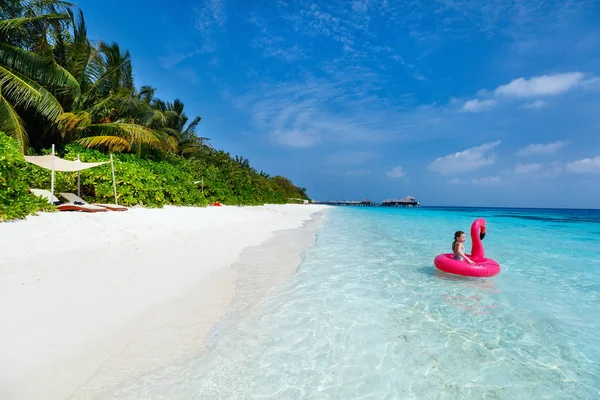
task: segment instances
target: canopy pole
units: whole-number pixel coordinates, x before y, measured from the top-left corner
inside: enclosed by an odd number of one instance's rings
[[[54,199],[54,164],[55,150],[55,146],[56,145],[52,144],[52,153],[51,172],[51,197],[48,201],[52,204],[54,204],[53,197]]]
[[[80,170],[78,170],[77,183],[77,193],[78,197],[81,197],[80,186]],[[78,153],[78,157],[77,160],[80,161],[80,156]]]
[[[112,173],[113,185],[115,201],[115,204],[118,205],[117,194],[116,188],[116,184],[114,168],[114,165],[113,156],[111,152],[110,157],[111,167]]]

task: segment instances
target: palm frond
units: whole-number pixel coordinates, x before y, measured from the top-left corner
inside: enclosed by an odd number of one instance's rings
[[[171,110],[176,112],[179,116],[180,115],[183,113],[184,107],[184,103],[179,99],[175,99],[172,105],[170,104],[171,107],[170,108]]]
[[[88,128],[92,123],[90,114],[84,111],[80,112],[74,113],[71,112],[61,114],[58,118],[58,126],[61,136],[64,138],[77,132],[80,132]]]
[[[153,132],[154,136],[158,139],[161,148],[168,150],[173,150],[173,151],[177,150],[177,139],[160,130],[153,130]]]
[[[167,111],[163,111],[164,114],[167,118],[171,119],[175,119],[179,118],[179,114],[177,112],[170,110],[165,110]]]
[[[112,56],[109,60],[104,59],[105,55],[100,52],[92,51],[89,63],[88,69],[86,73],[88,80],[85,91],[85,98],[87,99],[96,96],[102,97],[121,90],[126,90],[131,94],[133,90],[133,86],[128,83],[125,85],[122,84],[123,76],[123,69],[127,70],[131,67],[131,62],[130,58],[119,60],[114,60]]]
[[[25,130],[23,121],[8,101],[0,94],[0,130],[6,133],[10,137],[16,140],[20,145],[23,152],[25,152],[28,142],[28,136],[26,130]]]
[[[74,3],[62,0],[25,0],[21,2],[24,3],[24,6],[31,10],[49,11],[52,12],[59,10],[63,10],[70,7],[74,7]]]
[[[39,114],[53,121],[63,112],[62,107],[56,98],[42,86],[15,71],[10,71],[0,65],[0,84],[3,90],[3,95],[6,99],[10,99],[12,104],[34,109]]]
[[[0,43],[0,64],[10,70],[14,70],[27,77],[45,86],[55,87],[60,88],[75,95],[79,93],[80,88],[78,83],[72,75],[67,70],[56,64],[52,58],[40,56],[31,52],[4,43]]]
[[[201,147],[202,146],[194,145],[196,144],[185,145],[179,144],[178,148],[179,150],[179,154],[184,155],[189,155],[197,153]]]
[[[115,93],[104,98],[93,104],[87,106],[86,109],[95,119],[108,113],[112,113],[118,118],[125,115],[131,116],[140,115],[147,113],[152,116],[153,111],[147,104],[134,97],[132,97],[127,89],[123,89]]]
[[[153,110],[149,120],[148,121],[148,126],[162,126],[166,124],[167,120],[167,118],[165,114],[159,110]]]
[[[91,91],[95,87],[94,85],[103,75],[106,71],[103,61],[102,56],[96,47],[95,47],[90,44],[90,54],[87,67],[85,71],[85,79],[86,87],[84,90],[82,87],[82,92],[86,93]]]
[[[92,53],[92,47],[87,36],[87,30],[83,13],[80,9],[78,20],[70,9],[69,11],[70,18],[73,29],[73,37],[68,49],[68,64],[67,68],[80,85],[84,83],[85,75]]]
[[[153,147],[160,147],[159,139],[155,136],[151,130],[145,127],[131,123],[117,122],[112,122],[114,123],[93,124],[88,127],[85,132],[86,136],[116,136],[124,138],[131,144],[138,143],[144,144]]]
[[[195,134],[197,126],[200,122],[201,121],[201,117],[198,116],[194,118],[194,119],[187,127],[182,133],[185,135],[188,135]]]
[[[138,95],[139,99],[147,103],[150,103],[154,96],[156,89],[150,86],[145,85],[140,88]]]
[[[8,35],[14,33],[22,28],[24,28],[29,24],[42,21],[46,22],[59,20],[58,21],[69,19],[67,14],[47,14],[45,15],[38,15],[30,17],[26,17],[16,18],[10,19],[0,20],[0,35]]]
[[[108,44],[104,42],[100,42],[98,49],[102,55],[104,60],[104,65],[106,69],[106,79],[102,80],[108,84],[109,89],[125,88],[133,91],[134,87],[133,82],[131,58],[129,51],[122,52],[118,44],[116,43]]]
[[[174,122],[174,126],[179,132],[184,133],[184,128],[189,119],[187,115],[185,113],[181,113]]]
[[[121,137],[115,136],[93,136],[91,137],[87,137],[77,140],[76,142],[87,148],[95,148],[102,147],[106,148],[110,151],[130,151],[131,147],[130,143],[125,139]]]
[[[165,111],[168,109],[168,106],[166,102],[158,98],[154,98],[153,100],[152,98],[151,105],[152,107],[164,112]]]
[[[175,138],[179,138],[180,137],[180,133],[176,130],[172,128],[168,127],[164,126],[166,127],[161,127],[159,130],[164,133]]]

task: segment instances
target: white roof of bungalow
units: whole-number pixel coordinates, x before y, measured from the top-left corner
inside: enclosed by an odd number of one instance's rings
[[[383,203],[411,203],[416,202],[416,199],[412,196],[407,196],[401,199],[395,199],[397,198],[383,200]]]

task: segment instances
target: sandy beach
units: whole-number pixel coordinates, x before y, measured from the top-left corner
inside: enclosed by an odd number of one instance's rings
[[[205,341],[218,334],[214,324],[222,323],[258,300],[272,285],[292,274],[299,263],[301,252],[312,243],[324,207],[309,205],[269,205],[261,207],[214,207],[202,208],[168,207],[157,209],[138,208],[127,211],[96,214],[72,213],[45,213],[19,221],[0,224],[0,242],[2,246],[0,260],[0,312],[3,317],[0,323],[0,399],[85,399],[101,398],[101,392],[133,376],[201,351]]]

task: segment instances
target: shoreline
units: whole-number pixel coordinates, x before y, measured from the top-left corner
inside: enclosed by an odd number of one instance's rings
[[[314,235],[319,226],[316,215],[326,207],[285,205],[281,206],[206,208],[174,208],[170,210],[129,210],[133,214],[139,214],[126,223],[116,215],[111,215],[118,226],[106,227],[107,222],[93,216],[69,215],[68,230],[56,233],[61,215],[52,215],[55,225],[46,226],[46,232],[32,234],[39,246],[19,263],[18,253],[23,246],[14,246],[0,262],[0,290],[6,299],[0,309],[12,323],[1,329],[0,346],[7,347],[1,351],[13,365],[4,364],[0,378],[1,398],[27,398],[62,399],[101,398],[101,393],[132,377],[201,352],[213,333],[219,332],[219,324],[258,301],[272,286],[294,273],[300,261],[300,254],[314,242]],[[59,250],[47,247],[73,236],[79,225],[85,233],[90,225],[107,228],[95,240],[95,247],[78,237]],[[24,232],[41,228],[24,221],[8,228],[0,227],[0,239],[22,236]],[[38,243],[47,234],[47,243]],[[191,222],[196,217],[204,217],[201,221]],[[157,229],[171,229],[158,234]]]

